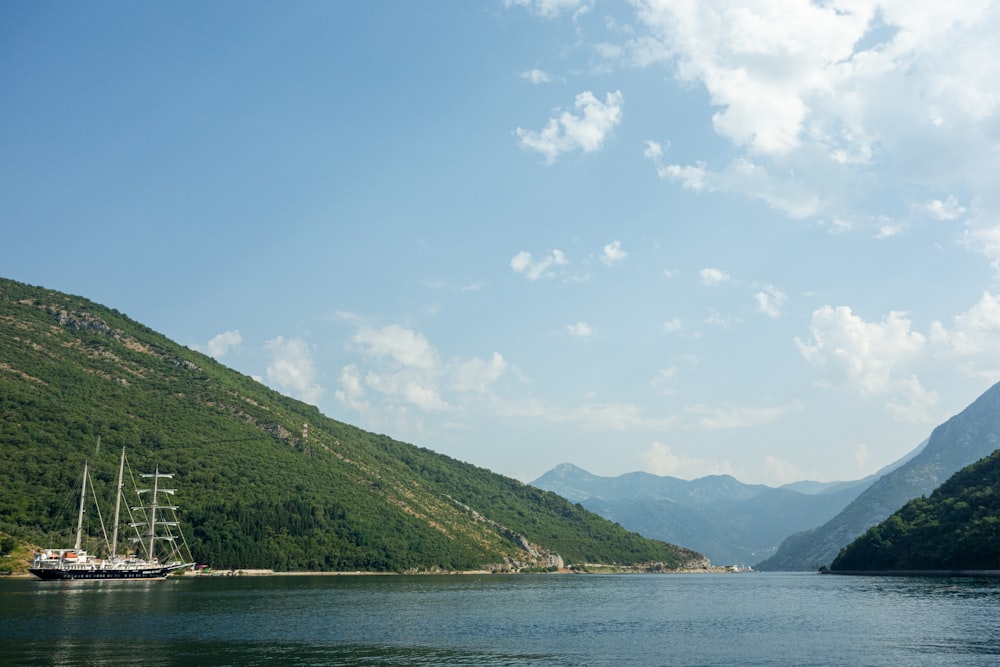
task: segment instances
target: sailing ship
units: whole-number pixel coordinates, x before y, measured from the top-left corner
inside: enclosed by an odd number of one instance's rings
[[[135,490],[141,499],[146,493],[149,501],[134,507],[128,506],[130,516],[135,517],[131,512],[140,512],[139,517],[128,524],[137,534],[129,539],[137,545],[136,551],[144,551],[141,556],[136,553],[122,555],[118,553],[118,533],[124,484],[123,479],[126,462],[125,451],[123,447],[120,464],[114,514],[113,537],[108,542],[101,518],[101,528],[108,547],[108,555],[103,558],[81,549],[89,467],[85,461],[75,542],[73,548],[46,549],[36,554],[28,571],[43,580],[163,579],[172,572],[185,570],[193,566],[189,550],[186,559],[182,557],[178,538],[171,529],[178,526],[173,514],[177,507],[159,503],[160,494],[173,495],[176,489],[160,488],[160,479],[172,479],[172,474],[160,473],[158,467],[154,473],[142,474],[141,478],[152,480],[152,488]],[[169,554],[161,561],[157,555],[157,546],[160,542],[170,546]],[[98,503],[97,512],[100,518],[100,507]]]

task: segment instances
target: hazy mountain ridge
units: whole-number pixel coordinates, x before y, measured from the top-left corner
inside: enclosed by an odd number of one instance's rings
[[[644,535],[668,541],[684,543],[705,554],[716,564],[753,564],[774,551],[780,542],[793,533],[819,524],[834,516],[875,479],[874,475],[863,480],[830,483],[806,482],[802,484],[814,493],[804,493],[791,488],[742,483],[730,475],[712,475],[693,480],[635,472],[613,477],[598,476],[568,463],[562,463],[531,483],[560,495]]]
[[[109,495],[119,448],[125,446],[138,469],[154,465],[175,474],[177,498],[195,559],[217,567],[373,571],[548,568],[563,563],[662,563],[668,568],[704,561],[700,554],[633,534],[556,496],[475,466],[327,418],[315,408],[282,395],[200,353],[183,347],[116,311],[79,297],[0,278],[0,530],[25,543],[48,546],[66,541],[76,518],[71,509],[84,459],[89,459],[96,493]]]
[[[930,437],[907,462],[882,476],[856,498],[838,515],[819,527],[790,536],[780,547],[775,555],[757,565],[760,570],[814,570],[823,565],[830,565],[840,550],[871,527],[883,521],[908,501],[930,493],[958,470],[990,454],[1000,446],[1000,382],[989,389],[960,413],[934,429]]]

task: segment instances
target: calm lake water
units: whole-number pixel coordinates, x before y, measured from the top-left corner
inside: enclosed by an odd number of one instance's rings
[[[654,665],[689,666],[886,665],[1000,665],[1000,580],[840,577],[811,574],[748,573],[728,575],[622,575],[189,577],[156,582],[46,582],[24,579],[0,581],[0,665]]]

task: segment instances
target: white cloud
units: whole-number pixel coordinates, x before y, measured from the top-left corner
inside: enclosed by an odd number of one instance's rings
[[[644,157],[655,161],[662,159],[664,153],[662,145],[658,142],[651,140],[645,140],[645,148],[643,152]]]
[[[271,360],[266,369],[266,377],[268,384],[282,392],[315,406],[324,392],[317,382],[317,374],[308,345],[302,338],[285,339],[282,335],[265,342],[265,350],[271,354]]]
[[[911,323],[903,312],[892,311],[880,322],[865,322],[845,306],[838,307],[824,306],[814,311],[812,317],[810,342],[795,338],[795,343],[803,357],[812,364],[827,371],[830,381],[837,384],[846,383],[864,397],[887,396],[890,401],[889,407],[899,416],[904,416],[908,406],[934,404],[937,395],[924,389],[915,376],[907,373],[906,369],[916,363],[927,350],[927,337],[911,329]],[[910,411],[909,416],[917,417],[917,413]]]
[[[451,410],[470,397],[488,393],[491,386],[507,372],[509,365],[498,351],[485,359],[476,357],[443,361],[438,351],[423,334],[397,323],[376,328],[368,325],[355,316],[341,317],[358,327],[351,341],[360,358],[342,369],[339,388],[335,395],[341,403],[373,419],[384,420],[390,416],[398,427],[406,428],[408,416],[407,407],[434,412]]]
[[[907,230],[908,226],[901,223],[891,222],[883,224],[879,227],[875,235],[875,238],[880,239],[885,239],[894,237],[904,233]]]
[[[1000,296],[987,292],[966,312],[954,317],[951,328],[939,321],[933,322],[930,328],[930,340],[937,354],[944,358],[957,361],[968,375],[997,379],[1000,374]]]
[[[392,400],[399,400],[425,410],[444,410],[448,408],[448,404],[441,395],[439,384],[442,367],[437,351],[422,334],[397,324],[377,328],[361,324],[352,339],[360,353],[370,361],[370,367],[364,375],[364,387]]]
[[[442,396],[433,376],[429,376],[416,370],[408,369],[389,372],[377,372],[373,370],[368,372],[365,377],[365,386],[373,391],[393,399],[398,399],[423,410],[434,411],[447,410],[449,406]]]
[[[676,333],[681,332],[683,328],[682,324],[678,318],[672,318],[672,319],[664,323],[663,328],[666,333]]]
[[[572,336],[582,338],[586,338],[592,336],[592,328],[587,323],[581,322],[577,322],[566,327],[568,333]]]
[[[607,94],[603,103],[588,90],[577,95],[575,101],[576,115],[566,111],[550,119],[545,128],[538,132],[517,128],[516,132],[522,148],[538,152],[544,155],[547,163],[551,164],[561,155],[578,149],[588,153],[599,150],[603,145],[606,138],[621,121],[623,96],[620,91]]]
[[[929,200],[922,206],[925,212],[935,218],[942,221],[950,221],[960,217],[966,213],[966,209],[958,203],[957,199],[952,194],[944,201],[937,199]]]
[[[452,369],[452,386],[454,390],[461,392],[476,392],[481,393],[486,392],[490,385],[501,377],[508,369],[508,365],[500,353],[494,352],[488,361],[476,357],[469,360],[455,363]]]
[[[670,446],[659,442],[654,442],[651,447],[639,455],[645,469],[653,474],[677,477],[684,479],[694,479],[710,475],[733,474],[734,470],[730,462],[726,459],[715,460],[675,453]]]
[[[698,191],[709,189],[707,182],[707,171],[705,163],[700,162],[693,166],[683,166],[672,164],[665,166],[657,166],[657,173],[660,178],[669,178],[680,182],[683,188]]]
[[[714,310],[702,321],[706,324],[720,328],[727,329],[740,322],[740,318],[726,316]]]
[[[694,191],[733,192],[761,200],[792,217],[844,220],[861,207],[874,207],[862,217],[873,220],[892,205],[887,198],[898,197],[900,209],[911,205],[914,196],[927,202],[913,207],[941,220],[959,219],[966,212],[953,195],[941,200],[919,194],[924,188],[958,187],[975,197],[988,196],[996,189],[993,174],[1000,172],[1000,142],[994,129],[1000,102],[1000,16],[992,0],[970,0],[954,6],[931,2],[845,0],[823,3],[807,0],[705,0],[701,2],[635,1],[635,33],[623,33],[625,43],[598,51],[606,64],[639,67],[666,63],[680,81],[705,88],[715,113],[712,119],[715,131],[729,142],[734,152],[722,167],[695,161],[689,164],[664,164],[664,149],[658,142],[646,141],[644,155],[654,163],[658,174]],[[997,215],[982,220],[968,236],[970,244],[986,253],[1000,271]],[[878,223],[876,232],[883,238],[903,231],[899,224]]]
[[[686,189],[709,192],[731,191],[761,200],[792,218],[801,219],[815,216],[828,208],[828,204],[809,186],[796,177],[776,178],[770,174],[767,168],[758,163],[742,157],[734,159],[722,171],[711,171],[704,162],[684,166],[675,164],[663,165],[661,160],[654,157],[653,161],[657,168],[657,174],[660,178],[673,180]]]
[[[755,298],[759,311],[770,317],[775,318],[780,317],[782,307],[787,299],[787,295],[783,292],[772,285],[770,285],[755,294]]]
[[[723,283],[728,281],[730,278],[729,274],[721,270],[714,268],[704,268],[700,270],[699,274],[701,281],[704,285],[714,285]]]
[[[378,329],[365,326],[360,327],[353,337],[353,341],[358,344],[366,355],[377,357],[390,357],[403,366],[428,370],[436,368],[439,363],[437,353],[424,336],[412,330],[393,323]]]
[[[232,349],[239,347],[242,342],[242,336],[238,330],[228,330],[213,337],[208,343],[206,348],[209,355],[217,359],[223,356]]]
[[[623,250],[619,241],[614,241],[604,246],[602,255],[601,256],[601,261],[608,266],[612,266],[623,261],[627,256],[627,252]]]
[[[715,129],[735,143],[765,154],[784,154],[798,146],[809,114],[811,97],[829,89],[829,68],[850,58],[872,15],[871,7],[822,7],[806,1],[778,3],[752,0],[738,5],[722,0],[690,3],[639,2],[638,12],[652,39],[630,43],[632,56],[652,62],[669,56],[676,64],[678,78],[703,84],[707,88],[713,105],[722,108],[713,118]]]
[[[515,273],[520,273],[532,281],[536,281],[543,277],[552,278],[556,274],[550,269],[554,267],[567,265],[569,262],[564,253],[558,249],[554,249],[550,255],[539,260],[535,260],[532,254],[527,251],[521,251],[511,259],[510,266]]]
[[[527,80],[533,84],[540,84],[552,82],[551,76],[546,72],[536,68],[521,73],[521,77]]]
[[[335,398],[360,414],[367,415],[371,410],[371,405],[367,400],[362,378],[356,365],[350,364],[342,369],[339,381],[341,388],[335,391]]]

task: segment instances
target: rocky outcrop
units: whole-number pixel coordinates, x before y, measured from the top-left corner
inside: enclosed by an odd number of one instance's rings
[[[475,510],[449,496],[450,500],[467,512],[476,521],[486,523],[499,534],[512,542],[524,552],[523,558],[507,558],[502,565],[495,565],[491,569],[503,571],[518,571],[524,569],[563,569],[565,560],[558,554],[530,542],[526,536],[482,515]]]
[[[50,307],[49,310],[54,316],[59,324],[64,327],[75,330],[79,330],[108,335],[113,332],[112,328],[104,322],[101,318],[86,312],[78,313]]]

